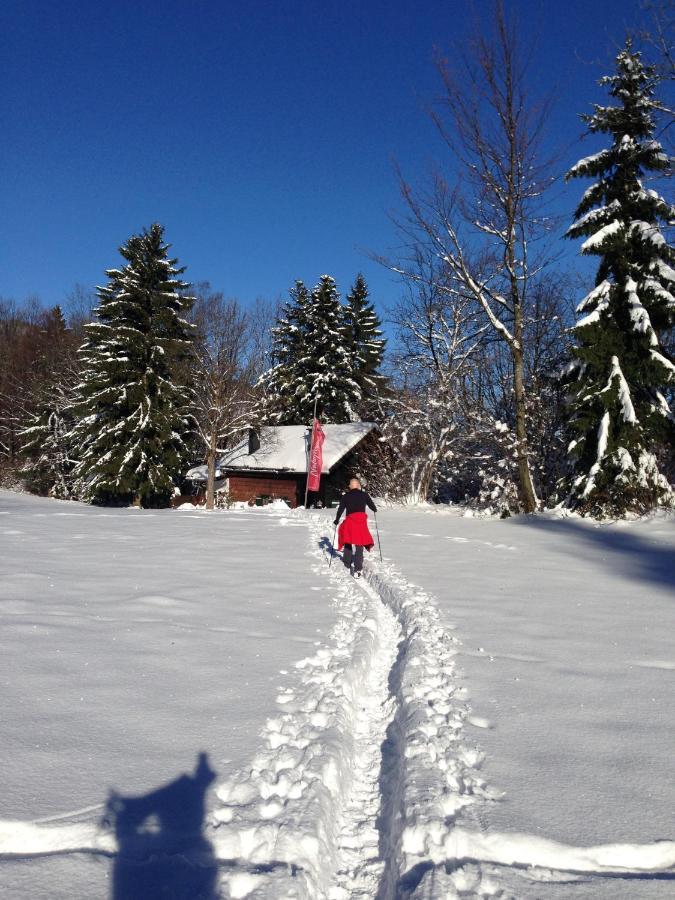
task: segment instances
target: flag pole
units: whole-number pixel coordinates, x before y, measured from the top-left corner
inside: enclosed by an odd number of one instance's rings
[[[311,433],[310,444],[306,467],[307,471],[305,496],[304,501],[304,508],[307,509],[308,492],[309,472],[310,464],[312,455],[314,434],[314,423],[316,419],[316,412],[318,399],[318,395],[315,395],[314,408],[311,429]]]

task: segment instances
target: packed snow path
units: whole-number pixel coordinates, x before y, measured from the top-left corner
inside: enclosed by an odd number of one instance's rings
[[[372,886],[381,880],[384,864],[380,851],[381,831],[378,821],[381,811],[381,791],[385,788],[382,769],[381,749],[387,739],[387,731],[393,716],[395,702],[390,690],[389,678],[396,662],[400,637],[400,629],[392,613],[381,604],[364,581],[358,584],[367,593],[378,616],[377,629],[379,648],[370,665],[367,680],[363,683],[360,696],[355,698],[354,723],[354,767],[351,774],[352,782],[344,807],[337,841],[338,865],[329,894],[332,900],[372,896]]]
[[[457,641],[440,626],[434,603],[424,592],[412,590],[402,578],[370,561],[364,580],[351,579],[337,557],[329,567],[330,542],[325,521],[309,519],[318,570],[339,585],[339,619],[328,646],[297,664],[303,676],[300,686],[279,696],[283,715],[267,723],[263,748],[246,771],[222,784],[217,792],[222,804],[215,814],[220,824],[213,839],[220,858],[239,859],[240,865],[224,879],[227,896],[392,900],[405,895],[445,897],[492,897],[498,892],[494,881],[471,864],[449,874],[430,863],[430,847],[442,839],[457,814],[467,805],[492,797],[477,772],[482,756],[461,737],[467,706],[453,676]]]

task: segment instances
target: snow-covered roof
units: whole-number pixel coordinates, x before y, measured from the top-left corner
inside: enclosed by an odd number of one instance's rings
[[[217,468],[222,470],[270,471],[303,474],[307,473],[307,460],[311,431],[305,425],[293,426],[267,426],[260,429],[260,447],[254,454],[249,454],[248,438],[218,460]],[[324,434],[322,474],[326,474],[368,434],[376,427],[374,423],[364,422],[342,424],[326,424],[322,426]],[[192,468],[186,476],[193,480],[206,480],[206,464]]]

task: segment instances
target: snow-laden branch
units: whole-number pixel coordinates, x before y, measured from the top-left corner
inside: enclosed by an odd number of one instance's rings
[[[631,397],[630,388],[626,380],[622,370],[617,356],[613,356],[611,362],[611,372],[607,383],[605,387],[600,393],[608,392],[612,390],[616,387],[618,391],[618,397],[621,408],[621,414],[624,421],[631,424],[637,424],[638,420],[635,411]]]

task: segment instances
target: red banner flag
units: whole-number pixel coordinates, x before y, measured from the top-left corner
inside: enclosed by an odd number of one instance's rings
[[[314,419],[310,451],[310,457],[308,475],[307,489],[311,491],[318,491],[320,487],[320,480],[323,462],[323,456],[322,452],[325,436],[318,419]]]

